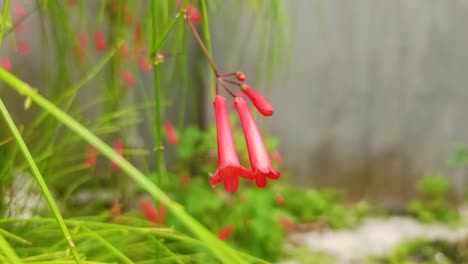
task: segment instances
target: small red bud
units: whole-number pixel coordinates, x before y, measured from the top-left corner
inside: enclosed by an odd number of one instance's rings
[[[136,57],[136,60],[138,64],[143,71],[147,72],[151,71],[152,67],[152,66],[144,56],[140,54],[139,53]]]
[[[0,63],[0,67],[4,68],[7,71],[11,72],[12,68],[11,62],[10,61],[8,57],[7,56],[3,56],[2,58],[1,56]]]
[[[86,164],[90,167],[96,164],[97,156],[97,148],[93,145],[89,145],[88,147],[86,159]]]
[[[227,239],[230,235],[233,229],[233,225],[232,224],[228,224],[222,228],[217,235],[218,239],[222,240],[223,241]]]
[[[101,52],[105,50],[106,48],[106,44],[104,36],[102,32],[103,31],[97,30],[94,33],[94,41],[95,47],[97,51],[101,51]]]
[[[269,116],[273,115],[274,109],[272,105],[260,94],[245,84],[244,84],[240,86],[241,90],[247,95],[256,108],[261,114],[265,116]]]
[[[275,196],[275,201],[277,205],[282,205],[284,202],[284,197],[279,193],[278,192]]]
[[[175,130],[171,123],[168,121],[164,121],[163,125],[163,129],[166,135],[168,142],[168,143],[172,145],[177,144],[178,140],[178,138]]]
[[[122,139],[118,139],[114,141],[114,145],[113,146],[114,150],[118,153],[118,155],[122,157],[123,155],[123,144],[124,144]],[[111,166],[112,170],[116,170],[119,169],[119,165],[114,161],[112,159],[111,164]]]
[[[244,82],[246,79],[246,77],[244,73],[239,71],[240,72],[236,72],[236,75],[235,73],[237,80],[239,80],[240,82]]]
[[[283,215],[279,215],[278,218],[279,223],[280,223],[283,228],[288,230],[292,228],[294,225],[294,223],[287,217]]]
[[[132,87],[136,84],[136,81],[132,73],[127,70],[123,68],[121,68],[119,72],[120,77],[123,83],[125,83],[127,86]]]
[[[157,221],[158,216],[158,212],[157,210],[152,203],[147,197],[140,202],[141,211],[142,210],[145,215],[146,219],[151,222],[156,223]]]
[[[127,44],[126,43],[122,44],[122,45],[119,51],[120,51],[120,55],[123,57],[127,57],[129,54],[129,49]]]
[[[15,2],[14,9],[14,14],[16,18],[17,19],[21,19],[25,17],[26,16],[26,12],[23,5],[21,3],[17,2],[16,4]]]
[[[16,42],[16,47],[19,53],[25,55],[29,53],[30,51],[29,45],[22,39],[17,39]]]

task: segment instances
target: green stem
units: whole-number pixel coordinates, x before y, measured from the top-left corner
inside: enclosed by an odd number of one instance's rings
[[[2,100],[0,98],[0,111],[4,117],[6,122],[9,127],[19,146],[24,156],[28,162],[32,171],[33,175],[38,183],[45,198],[50,207],[65,238],[72,254],[77,264],[81,263],[79,255],[72,240],[71,235],[64,222],[64,220],[41,174],[28,148],[15,124]],[[30,92],[34,93],[34,91],[30,88]],[[1,69],[2,71],[6,72],[5,70]]]
[[[2,18],[0,28],[0,48],[3,42],[3,38],[6,26],[6,22],[8,14],[9,8],[9,0],[5,0],[3,6]]]
[[[168,210],[188,229],[197,237],[208,245],[213,254],[223,263],[246,263],[234,250],[218,239],[208,230],[194,218],[186,212],[184,208],[178,203],[173,201],[159,188],[140,171],[125,159],[119,155],[110,147],[81,124],[36,92],[27,84],[2,68],[0,68],[0,79],[4,81],[13,88],[23,95],[31,98],[31,100],[37,104],[90,144],[94,145],[103,155],[117,163],[124,172],[138,184],[141,188],[145,190],[155,198],[165,205]]]
[[[211,37],[210,39],[209,21],[208,18],[207,5],[206,0],[201,0],[202,18],[203,16],[202,23],[202,24],[204,35],[206,46],[209,56],[209,58],[212,58]],[[213,98],[216,92],[215,89],[215,84],[216,80],[210,82],[210,89],[211,95]]]
[[[154,78],[153,82],[155,99],[155,117],[154,121],[155,135],[156,164],[156,172],[157,176],[156,182],[162,187],[162,179],[164,162],[163,157],[162,127],[161,114],[162,107],[161,104],[161,93],[159,71],[159,67],[156,65],[154,65],[153,70],[153,74]],[[152,45],[153,43],[154,56],[156,56],[157,50],[156,50],[158,43],[158,24],[157,17],[157,0],[152,0],[151,4],[152,22]]]
[[[20,264],[23,263],[14,250],[4,237],[1,234],[0,237],[0,249],[9,260],[10,262],[8,263],[16,263]]]
[[[170,31],[172,31],[173,27],[175,26],[182,15],[182,14],[183,13],[179,12],[171,23],[166,29],[157,43],[153,49],[153,56],[156,57],[157,53],[160,48],[162,44],[166,39]]]

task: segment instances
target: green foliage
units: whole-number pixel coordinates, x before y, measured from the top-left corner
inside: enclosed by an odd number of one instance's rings
[[[431,241],[424,239],[415,239],[413,240],[406,241],[400,244],[390,252],[384,258],[380,259],[371,260],[367,263],[378,264],[414,264],[418,263],[431,264],[452,264],[467,263],[468,259],[468,248],[461,243],[455,243],[443,241]]]
[[[456,223],[459,219],[459,215],[457,209],[450,200],[449,196],[452,186],[448,178],[443,175],[429,175],[421,178],[417,183],[416,190],[417,188],[417,199],[415,199],[409,203],[408,208],[409,213],[424,222],[434,222],[438,221],[448,223]]]
[[[285,210],[292,214],[300,222],[320,222],[332,228],[340,228],[349,227],[355,224],[360,220],[368,216],[371,211],[371,209],[368,203],[363,201],[358,203],[353,206],[346,206],[337,191],[329,190],[304,189],[302,190],[291,187],[285,187],[279,192],[285,197],[284,206]]]

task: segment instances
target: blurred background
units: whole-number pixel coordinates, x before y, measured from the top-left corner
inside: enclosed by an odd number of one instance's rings
[[[295,183],[307,186],[327,186],[342,189],[350,199],[370,198],[391,207],[398,207],[413,196],[417,179],[427,174],[444,173],[454,184],[454,197],[460,200],[465,196],[467,174],[465,169],[448,165],[447,161],[460,145],[468,142],[467,102],[468,96],[466,68],[468,64],[468,53],[463,51],[468,44],[468,33],[465,26],[468,9],[468,1],[404,1],[367,0],[347,1],[296,0],[286,2],[288,25],[284,31],[278,30],[277,37],[285,38],[281,52],[292,55],[289,60],[280,62],[281,71],[276,73],[270,95],[277,112],[268,123],[272,133],[280,138],[280,147],[285,166],[293,172]],[[229,24],[215,23],[214,32],[217,41],[242,43],[246,34],[255,30],[241,9],[242,17],[233,18],[234,22],[242,25],[244,31],[235,37],[226,28]],[[267,65],[249,52],[241,67],[250,69],[259,64]],[[223,57],[231,47],[223,49],[223,45],[216,45],[215,57]],[[247,40],[254,47],[258,37],[269,32],[257,31]],[[237,4],[228,1],[222,10],[236,10]]]

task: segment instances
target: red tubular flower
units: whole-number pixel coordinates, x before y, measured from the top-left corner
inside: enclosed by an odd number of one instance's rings
[[[152,67],[150,63],[148,61],[143,55],[139,54],[136,56],[136,60],[138,64],[143,71],[147,72],[151,71]]]
[[[278,218],[279,223],[280,223],[283,228],[288,230],[292,228],[294,225],[294,223],[287,217],[283,215],[279,215]]]
[[[245,84],[244,84],[240,86],[241,89],[249,98],[260,113],[265,116],[269,116],[273,115],[274,109],[272,105],[260,94]]]
[[[132,73],[127,70],[123,68],[122,67],[119,71],[120,79],[121,77],[122,82],[126,84],[127,86],[132,87],[136,84],[136,81]]]
[[[29,53],[30,52],[30,48],[28,44],[22,39],[17,39],[16,42],[16,47],[19,53],[25,55]]]
[[[230,235],[233,229],[233,225],[232,224],[228,224],[222,228],[218,233],[217,235],[218,239],[219,239],[223,241],[227,239]]]
[[[11,62],[10,61],[8,57],[6,56],[2,56],[0,60],[0,67],[4,68],[7,71],[11,72],[12,68]]]
[[[97,156],[97,148],[93,145],[89,145],[88,147],[86,159],[86,164],[90,167],[96,164]]]
[[[158,213],[157,209],[156,209],[148,198],[144,198],[140,203],[140,207],[148,221],[155,223],[157,222],[158,214]]]
[[[25,17],[26,16],[26,12],[23,5],[21,3],[17,2],[18,3],[15,3],[13,8],[16,19],[21,19]]]
[[[114,146],[113,146],[115,151],[121,156],[123,156],[123,144],[124,144],[122,139],[119,139],[114,142]],[[116,162],[112,160],[111,163],[111,168],[114,170],[119,169],[119,165]]]
[[[224,97],[217,95],[214,100],[214,104],[216,120],[218,152],[218,170],[210,177],[210,184],[213,186],[217,185],[219,182],[224,181],[224,186],[227,192],[235,192],[238,187],[238,176],[250,179],[253,179],[252,171],[245,168],[239,162],[235,147],[227,110],[226,101]]]
[[[251,114],[246,101],[240,97],[235,97],[235,105],[240,117],[241,123],[243,128],[248,150],[251,167],[253,171],[256,183],[258,187],[264,187],[266,184],[266,177],[273,179],[278,179],[281,174],[273,169],[266,149],[259,131]]]
[[[178,140],[178,138],[175,130],[172,125],[169,121],[164,121],[163,126],[164,131],[169,144],[177,144]]]
[[[120,55],[123,57],[127,57],[129,54],[129,49],[127,44],[125,43],[123,43],[120,49]]]
[[[104,36],[102,32],[103,31],[97,30],[94,33],[94,41],[95,47],[97,51],[101,51],[101,52],[105,50],[106,48],[106,44]]]

